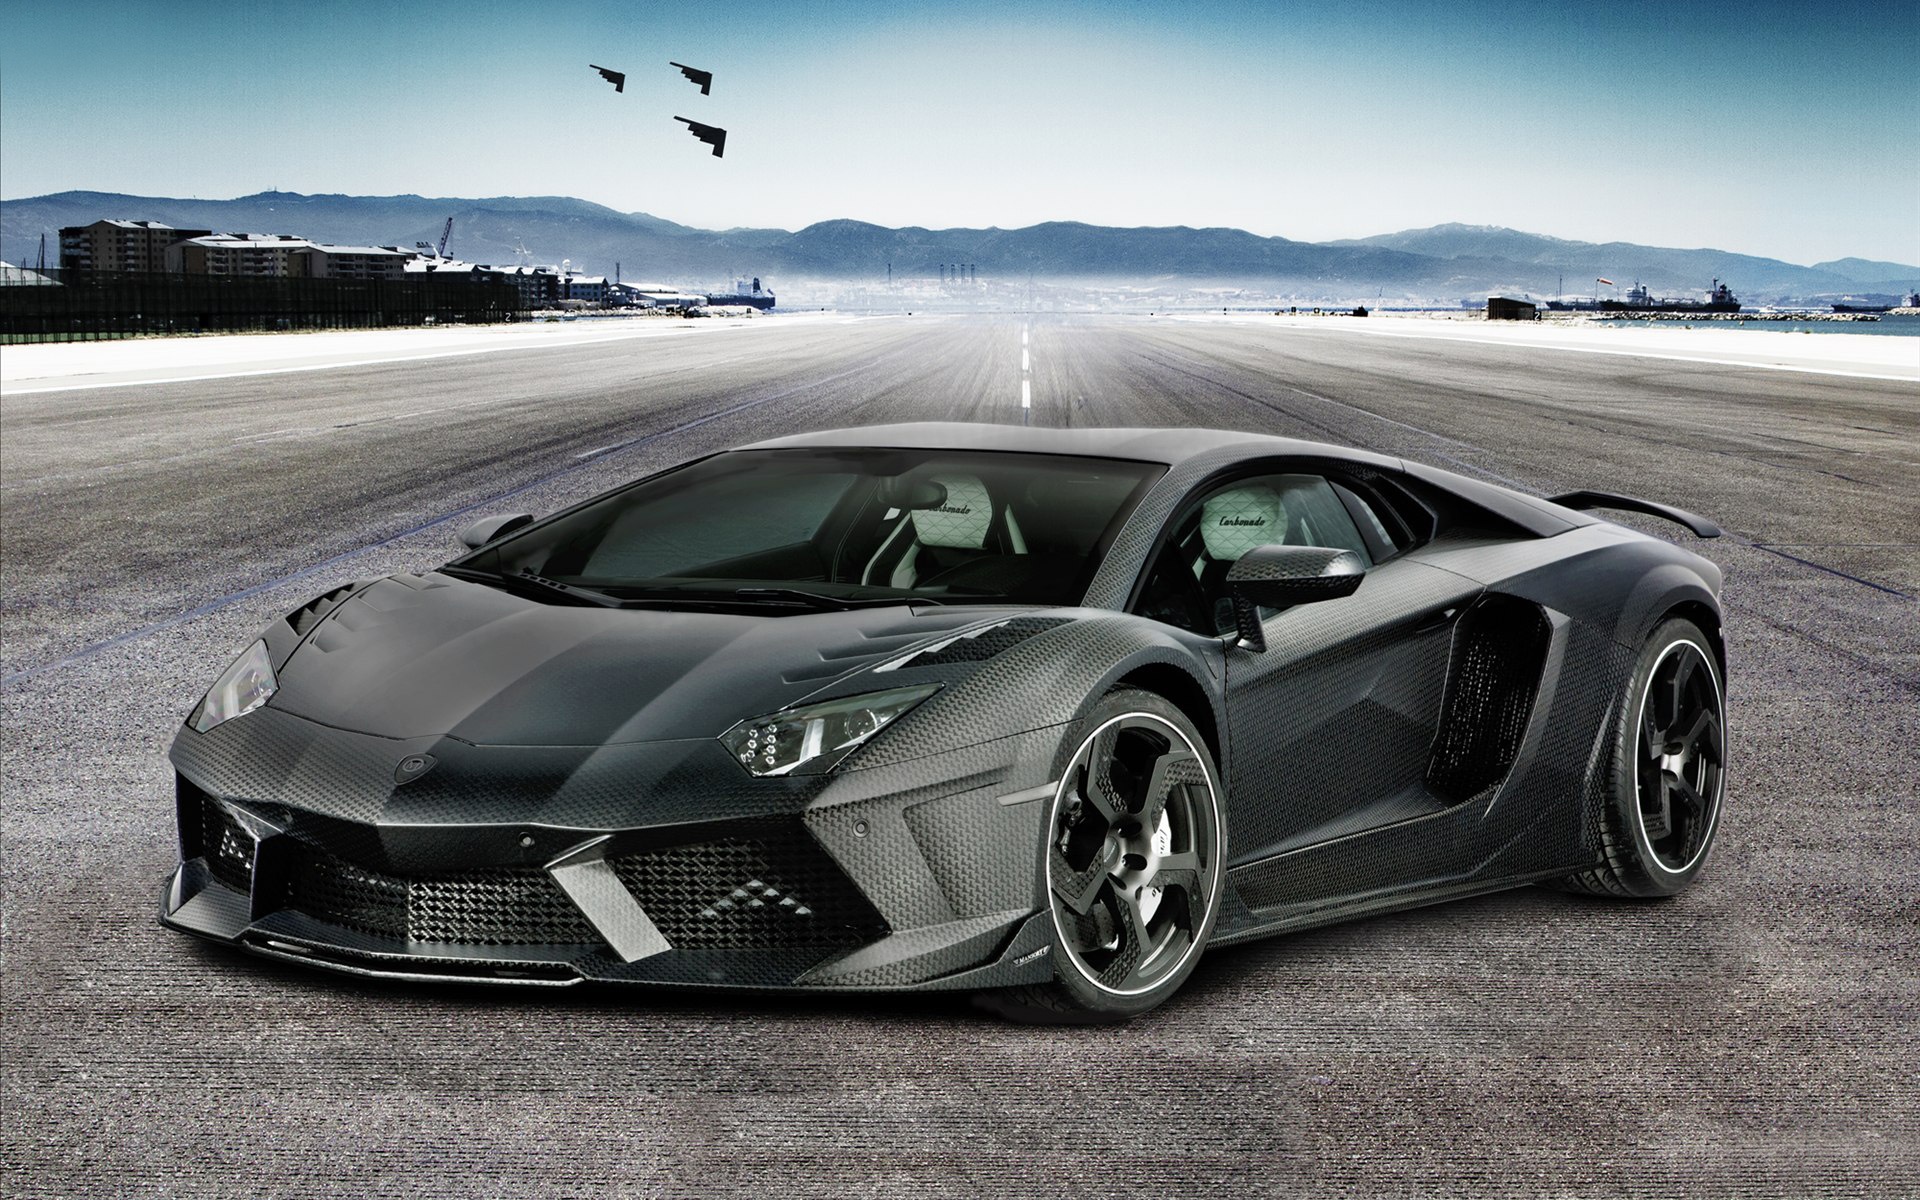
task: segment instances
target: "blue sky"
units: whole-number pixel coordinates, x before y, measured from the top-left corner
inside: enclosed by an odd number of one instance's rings
[[[224,198],[264,190],[465,196],[561,194],[706,227],[801,225],[838,216],[887,224],[1017,226],[1061,218],[1108,224],[1225,225],[1313,241],[1450,222],[1505,225],[1565,237],[1721,248],[1809,262],[1849,255],[1920,262],[1920,1],[1838,0],[1834,4],[1566,3],[828,3],[703,0],[546,3],[16,3],[0,17],[0,197],[75,189]],[[677,114],[729,128],[728,156],[716,161],[671,118]],[[712,97],[681,81],[669,58],[716,71]],[[630,73],[618,96],[586,67],[592,61]]]

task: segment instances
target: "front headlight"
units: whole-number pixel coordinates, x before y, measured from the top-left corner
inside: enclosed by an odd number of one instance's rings
[[[225,721],[251,712],[265,704],[278,688],[265,641],[258,641],[242,653],[216,682],[190,716],[189,722],[196,732],[204,733]]]
[[[935,684],[865,694],[783,711],[739,723],[720,737],[744,769],[757,776],[827,773],[857,747],[939,689]]]

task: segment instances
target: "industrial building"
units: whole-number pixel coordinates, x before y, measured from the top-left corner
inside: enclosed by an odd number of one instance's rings
[[[604,304],[609,297],[608,280],[603,276],[593,276],[579,275],[569,272],[560,279],[561,299],[596,305]]]
[[[332,279],[400,279],[412,253],[389,247],[329,245],[294,236],[179,229],[152,221],[101,220],[87,226],[61,229],[61,269],[115,272]]]
[[[333,245],[290,234],[214,232],[202,229],[179,229],[157,221],[107,219],[60,230],[61,270],[154,276],[363,281],[412,280],[466,281],[481,285],[511,285],[525,310],[614,305],[683,307],[704,302],[701,298],[669,289],[635,289],[610,281],[607,277],[573,272],[569,265],[491,267],[456,259],[444,253],[451,220],[437,247],[421,242],[417,251],[391,246]]]
[[[203,229],[177,229],[160,222],[104,219],[85,226],[67,227],[60,229],[60,268],[67,270],[89,270],[123,272],[160,272],[166,269],[166,249],[176,242],[210,235],[212,231]]]
[[[557,307],[560,296],[560,275],[549,269],[522,266],[488,268],[518,289],[524,309],[535,310]]]
[[[1534,302],[1504,297],[1489,297],[1486,306],[1486,319],[1491,320],[1539,320],[1538,306]]]
[[[643,307],[685,309],[704,305],[708,302],[704,295],[684,292],[668,287],[620,285],[620,291],[627,296],[629,302]]]
[[[404,276],[406,263],[412,256],[409,252],[380,247],[330,245],[317,243],[289,254],[289,273],[295,276],[322,279],[398,279]]]
[[[290,257],[294,252],[312,248],[315,244],[309,240],[290,236],[261,234],[212,234],[178,241],[166,248],[164,266],[169,273],[263,277],[285,277],[294,273],[290,268]]]

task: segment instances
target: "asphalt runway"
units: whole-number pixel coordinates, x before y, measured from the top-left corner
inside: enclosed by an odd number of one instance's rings
[[[1916,383],[1216,321],[1014,316],[753,323],[751,328],[260,376],[12,395],[0,402],[0,699],[4,704],[4,1119],[0,1187],[8,1196],[749,1195],[1067,1195],[1920,1196],[1920,400]],[[1669,903],[1623,905],[1527,889],[1211,953],[1174,1002],[1123,1028],[1057,1030],[1005,1026],[953,999],[753,998],[388,985],[277,966],[159,930],[153,917],[175,853],[167,741],[214,674],[267,622],[339,582],[444,562],[464,521],[489,512],[545,511],[695,454],[784,432],[911,419],[1239,428],[1352,444],[1547,493],[1585,486],[1636,493],[1715,517],[1730,536],[1695,546],[1727,570],[1731,791],[1715,857],[1694,889]]]

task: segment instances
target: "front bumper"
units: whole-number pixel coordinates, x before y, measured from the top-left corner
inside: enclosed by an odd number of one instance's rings
[[[616,753],[586,750],[572,770],[501,769],[501,753],[436,741],[430,748],[352,734],[263,710],[202,735],[182,730],[174,747],[182,860],[165,887],[161,924],[263,955],[368,976],[554,986],[599,981],[705,988],[903,990],[982,989],[1050,979],[1050,929],[1037,904],[1034,864],[1043,789],[1029,786],[1009,801],[1010,784],[1045,775],[1044,735],[1026,735],[928,760],[763,787],[740,803],[741,774],[723,757],[708,763],[703,746],[660,748],[629,793],[660,796],[647,822],[616,826],[608,820],[606,771],[622,770]],[[395,775],[394,761],[426,752],[437,756],[431,789]],[[711,788],[697,786],[712,765]]]

